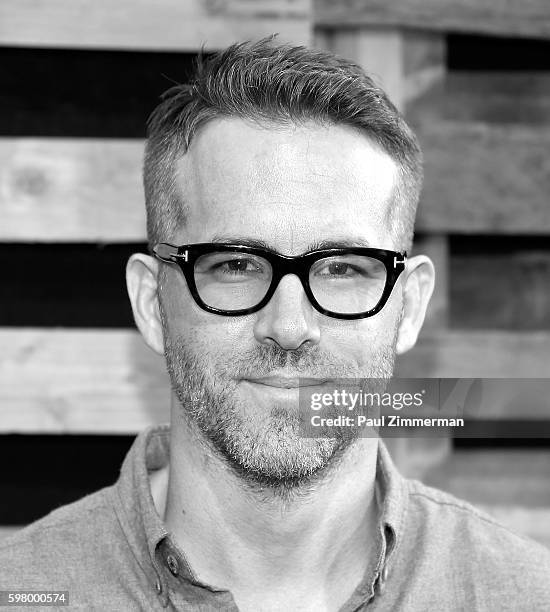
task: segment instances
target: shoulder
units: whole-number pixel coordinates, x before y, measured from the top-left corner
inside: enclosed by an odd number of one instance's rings
[[[47,588],[54,580],[62,580],[65,584],[71,582],[71,578],[82,572],[85,567],[89,571],[98,555],[105,554],[105,546],[116,527],[116,517],[111,499],[114,492],[114,487],[107,487],[75,502],[59,508],[37,521],[0,541],[0,576],[1,584],[13,588],[20,586],[26,588],[31,586]]]
[[[530,592],[535,598],[542,597],[550,603],[550,587],[547,582],[550,571],[550,549],[506,527],[485,512],[454,496],[410,479],[407,483],[409,494],[408,525],[414,525],[415,539],[431,550],[431,554],[465,576],[470,575],[479,584],[513,593]]]

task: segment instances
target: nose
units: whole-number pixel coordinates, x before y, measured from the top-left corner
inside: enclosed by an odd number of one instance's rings
[[[258,314],[254,329],[255,339],[264,344],[271,344],[275,343],[285,350],[297,349],[304,344],[318,344],[320,339],[320,329],[318,323],[318,318],[305,293],[302,285],[297,275],[289,274],[283,277],[270,301]]]

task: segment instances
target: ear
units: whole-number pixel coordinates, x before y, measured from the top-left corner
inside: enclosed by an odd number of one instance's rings
[[[418,255],[407,260],[405,272],[406,278],[403,290],[403,315],[399,326],[396,347],[397,354],[402,354],[408,351],[415,345],[418,335],[423,324],[428,304],[433,292],[435,279],[435,272],[433,263],[426,255]]]
[[[151,349],[160,355],[164,355],[164,342],[157,293],[159,263],[152,257],[138,252],[130,257],[126,267],[126,276],[127,288],[133,312],[134,320],[146,343]]]

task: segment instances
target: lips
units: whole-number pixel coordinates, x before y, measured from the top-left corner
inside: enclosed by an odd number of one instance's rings
[[[248,382],[271,387],[286,389],[291,389],[305,387],[318,386],[328,382],[324,379],[301,377],[268,376],[266,377],[252,378],[244,379]]]

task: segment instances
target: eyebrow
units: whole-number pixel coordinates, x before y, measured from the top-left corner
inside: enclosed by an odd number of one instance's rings
[[[317,241],[309,245],[309,250],[315,250],[339,248],[372,247],[371,243],[365,239],[340,238],[342,239],[336,239]]]
[[[221,236],[215,235],[211,240],[212,243],[217,244],[232,244],[246,246],[256,248],[261,248],[267,250],[274,251],[276,250],[263,240],[250,238],[239,236]]]
[[[307,246],[306,252],[317,250],[331,249],[336,248],[342,248],[371,247],[371,243],[365,239],[355,238],[342,238],[340,239],[335,239],[315,241]],[[278,253],[280,252],[267,242],[263,240],[241,236],[224,236],[216,235],[211,240],[213,244],[221,243],[241,245],[255,248],[259,248]]]

